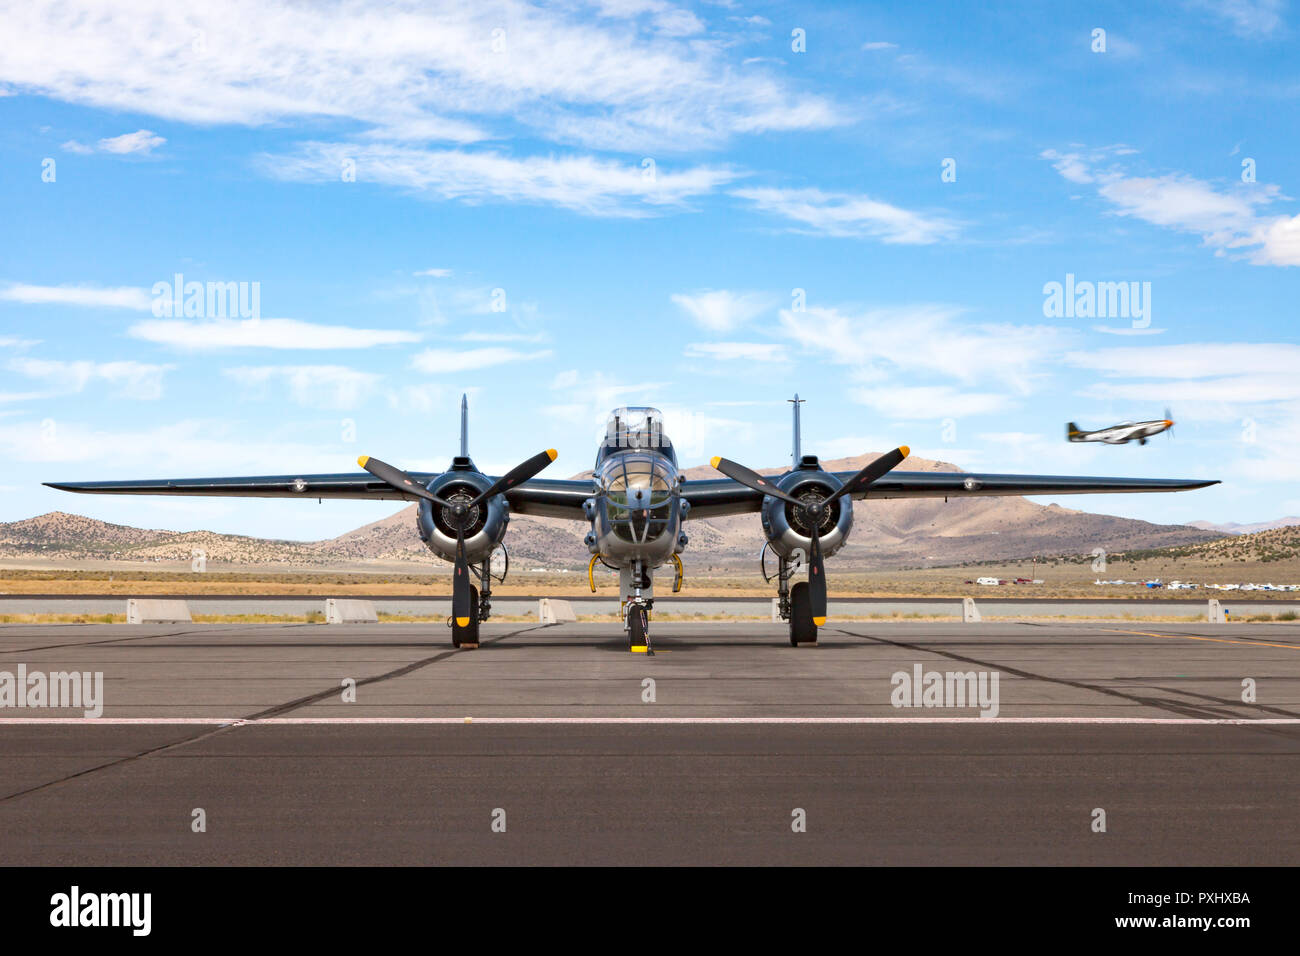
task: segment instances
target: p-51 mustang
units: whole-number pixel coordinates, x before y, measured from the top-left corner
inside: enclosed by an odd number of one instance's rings
[[[358,459],[366,473],[227,478],[49,483],[50,487],[80,493],[398,500],[417,501],[419,536],[435,555],[454,564],[451,627],[453,646],[478,647],[479,624],[490,617],[491,557],[502,545],[511,513],[588,522],[589,582],[597,562],[619,572],[623,623],[630,649],[650,653],[648,625],[654,602],[653,571],[671,562],[675,571],[673,592],[680,590],[687,520],[757,512],[767,541],[760,562],[765,580],[776,585],[781,617],[788,622],[791,645],[814,644],[828,614],[824,560],[845,546],[853,525],[853,500],[868,499],[1182,491],[1217,484],[1211,480],[1141,479],[895,471],[910,452],[905,445],[885,453],[857,472],[826,472],[815,455],[802,455],[799,434],[799,401],[795,396],[792,469],[769,478],[724,457],[711,459],[721,479],[684,480],[658,409],[626,406],[610,413],[591,479],[559,480],[534,477],[557,457],[555,450],[542,451],[497,479],[480,473],[468,454],[466,401],[462,400],[460,453],[445,472],[408,472],[369,456]],[[777,561],[769,576],[765,558],[770,549]]]
[[[1173,432],[1169,431],[1175,423],[1171,419],[1171,413],[1166,408],[1166,418],[1162,420],[1154,420],[1139,422],[1127,422],[1093,431],[1080,430],[1076,423],[1070,422],[1066,425],[1067,439],[1071,442],[1102,442],[1112,444],[1123,444],[1137,439],[1140,445],[1145,445],[1150,437],[1167,431],[1172,438]]]

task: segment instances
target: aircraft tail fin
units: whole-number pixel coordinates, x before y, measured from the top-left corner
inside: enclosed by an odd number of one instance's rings
[[[462,399],[460,413],[460,456],[464,458],[468,456],[468,418],[467,395],[463,394]]]
[[[793,399],[788,400],[792,405],[793,410],[792,433],[792,468],[799,468],[801,459],[801,433],[800,406],[805,400],[799,398],[797,392]]]
[[[1068,440],[1074,440],[1083,434],[1076,423],[1070,421],[1066,426]]]

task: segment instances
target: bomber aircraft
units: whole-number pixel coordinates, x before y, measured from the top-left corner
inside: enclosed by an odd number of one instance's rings
[[[726,458],[714,457],[711,464],[724,478],[686,481],[658,409],[639,406],[617,408],[609,415],[591,478],[562,480],[534,477],[556,458],[555,449],[540,452],[497,479],[480,472],[468,454],[467,405],[462,398],[460,452],[444,472],[407,472],[373,457],[361,456],[362,473],[47,483],[50,487],[77,493],[384,500],[416,501],[418,535],[436,556],[454,564],[450,629],[454,647],[477,648],[480,623],[489,619],[493,553],[502,548],[511,513],[586,522],[590,587],[595,592],[594,571],[597,562],[619,573],[621,613],[629,649],[650,654],[649,621],[654,602],[653,571],[671,563],[674,593],[681,589],[687,520],[757,512],[767,541],[759,558],[762,577],[776,588],[780,616],[788,622],[791,645],[814,645],[827,616],[827,588],[824,561],[846,545],[853,523],[853,501],[919,497],[954,497],[1184,491],[1219,483],[1213,480],[1052,476],[896,471],[911,452],[906,445],[885,453],[856,472],[826,472],[815,455],[801,454],[799,398],[795,395],[791,468],[781,475],[765,476]],[[775,569],[768,573],[767,552],[775,556]]]
[[[1136,439],[1142,446],[1147,443],[1148,438],[1171,429],[1175,422],[1171,420],[1171,414],[1167,408],[1165,419],[1139,422],[1126,422],[1093,431],[1080,430],[1076,423],[1070,422],[1066,425],[1067,439],[1071,442],[1102,442],[1112,444],[1124,444]]]

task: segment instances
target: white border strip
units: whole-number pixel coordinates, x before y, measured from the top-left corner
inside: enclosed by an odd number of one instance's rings
[[[723,717],[719,716],[639,717],[628,716],[582,717],[559,716],[549,717],[282,717],[258,719],[234,718],[180,718],[158,717],[117,718],[36,717],[0,718],[0,728],[9,725],[201,725],[224,726],[279,725],[441,725],[468,724],[517,725],[626,725],[631,724],[668,725],[976,725],[1022,724],[1109,725],[1300,725],[1300,718],[1158,718],[1136,717],[882,717],[860,716],[776,717]]]

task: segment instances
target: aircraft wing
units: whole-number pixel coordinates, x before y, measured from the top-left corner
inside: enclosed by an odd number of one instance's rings
[[[418,500],[415,496],[401,491],[368,473],[358,473],[140,480],[128,481],[50,482],[47,486],[60,490],[84,494],[181,495],[229,497],[380,500]],[[582,504],[593,493],[591,480],[564,480],[532,479],[505,492],[513,513],[582,520],[584,516]],[[425,484],[441,473],[408,472],[413,479]]]
[[[929,497],[957,497],[1110,493],[1168,492],[1192,490],[1218,484],[1218,480],[1016,475],[958,472],[910,472],[890,471],[853,498],[879,499]],[[683,493],[692,506],[688,518],[703,518],[759,511],[763,495],[729,479],[684,481]],[[831,472],[843,482],[853,477],[854,472]]]

